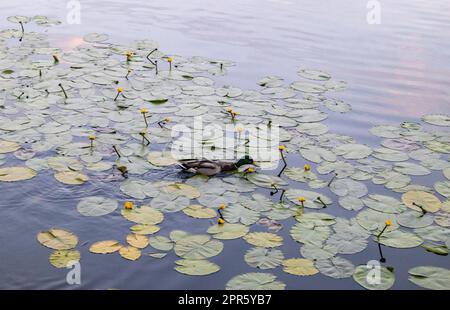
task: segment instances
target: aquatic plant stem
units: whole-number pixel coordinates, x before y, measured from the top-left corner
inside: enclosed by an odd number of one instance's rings
[[[381,244],[379,242],[378,244],[378,248],[380,256],[380,257],[379,261],[383,263],[386,262],[386,258],[384,258],[383,253],[381,248]]]
[[[327,185],[327,187],[331,187],[330,186],[337,176],[338,175],[336,172],[335,174],[330,180]]]
[[[327,206],[323,201],[320,196],[315,199],[323,205],[323,208],[327,208]]]
[[[428,211],[423,208],[424,207],[414,202],[412,204],[417,207],[421,209],[422,214],[421,217],[423,217]]]
[[[64,88],[60,82],[59,84],[57,85],[61,88],[64,95],[67,100],[68,98],[67,94]]]
[[[20,43],[23,39],[25,31],[24,29],[23,22],[21,21],[19,21],[19,23],[21,27],[22,34],[19,40]]]
[[[282,173],[283,173],[287,166],[287,164],[286,160],[284,156],[284,154],[282,150],[280,150],[280,154],[283,162],[284,164],[283,168],[280,171],[278,175],[278,177],[280,177]]]
[[[117,155],[119,159],[120,157],[121,159],[121,156],[117,149],[115,145],[111,146],[113,147],[113,149]]]

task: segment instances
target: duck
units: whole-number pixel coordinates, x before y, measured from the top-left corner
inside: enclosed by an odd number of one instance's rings
[[[180,160],[178,166],[184,171],[192,173],[197,174],[208,176],[213,176],[218,174],[222,172],[228,172],[237,170],[241,167],[245,165],[255,165],[255,164],[252,158],[248,156],[244,156],[244,157],[235,162],[231,161],[219,160],[197,159],[188,159]]]

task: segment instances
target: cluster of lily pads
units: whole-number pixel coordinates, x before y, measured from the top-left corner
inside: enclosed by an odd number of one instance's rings
[[[144,249],[152,248],[151,257],[162,259],[172,250],[179,257],[173,269],[183,274],[201,276],[219,272],[221,267],[209,259],[222,253],[228,240],[241,238],[251,246],[243,258],[256,271],[235,276],[226,283],[226,289],[284,289],[286,285],[270,272],[278,268],[293,276],[312,276],[318,273],[338,279],[351,277],[366,289],[389,289],[395,282],[395,270],[382,265],[381,284],[368,283],[369,269],[364,265],[355,266],[346,256],[365,251],[371,239],[380,245],[397,248],[412,248],[421,246],[431,254],[447,255],[450,244],[450,163],[447,157],[450,152],[450,132],[438,129],[450,126],[450,115],[426,114],[421,121],[435,126],[430,132],[421,123],[404,122],[398,126],[381,125],[371,128],[370,133],[382,139],[378,148],[359,143],[353,137],[332,133],[324,122],[330,113],[344,113],[352,111],[348,103],[327,95],[347,89],[346,82],[333,80],[329,74],[321,71],[304,69],[298,71],[300,80],[287,85],[281,77],[267,76],[258,81],[259,90],[245,90],[230,86],[215,86],[214,76],[224,75],[234,63],[228,61],[165,54],[152,40],[138,40],[126,46],[109,42],[108,34],[91,33],[84,37],[85,43],[67,52],[49,46],[46,34],[28,29],[31,22],[44,26],[54,25],[60,22],[44,17],[11,16],[7,20],[21,26],[0,31],[0,182],[25,181],[49,170],[63,186],[80,186],[92,180],[108,182],[128,197],[127,201],[101,196],[84,197],[74,205],[81,216],[108,216],[120,207],[123,218],[133,223],[123,242],[116,240],[100,240],[90,245],[90,252],[96,254],[117,253],[126,260],[140,259]],[[156,170],[169,169],[178,161],[167,151],[160,151],[173,143],[172,127],[179,123],[191,128],[193,116],[201,116],[206,123],[253,125],[280,124],[281,154],[287,153],[285,169],[278,175],[257,169],[213,177],[197,176],[172,180],[148,180],[147,173]],[[78,239],[74,233],[62,228],[52,228],[37,234],[37,241],[54,251],[49,259],[53,266],[63,268],[71,261],[79,261]],[[419,266],[409,270],[409,280],[422,287],[433,289],[450,289],[450,269],[431,266]],[[158,233],[166,218],[176,211],[201,221],[215,221],[203,235],[175,229],[167,237]],[[279,248],[285,240],[277,232],[289,223],[290,218],[296,222],[289,230],[291,238],[301,245],[299,257],[286,257]],[[208,147],[212,157],[219,157],[225,147],[220,137],[202,132],[196,132],[201,138],[198,147]],[[434,173],[442,178],[432,188],[417,184],[418,177]],[[367,182],[385,188],[389,195],[369,193]],[[349,217],[337,217],[326,212],[334,207],[346,209]]]

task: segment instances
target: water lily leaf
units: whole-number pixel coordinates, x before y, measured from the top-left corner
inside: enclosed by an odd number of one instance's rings
[[[450,181],[439,181],[441,182],[436,182],[434,185],[435,190],[440,194],[445,197],[449,198],[450,196]]]
[[[362,199],[350,196],[346,196],[344,197],[340,197],[338,201],[339,205],[345,209],[352,211],[357,211],[361,210],[364,206],[363,200]]]
[[[183,196],[179,196],[172,194],[167,194],[161,193],[161,194],[157,196],[158,197],[152,199],[151,204],[152,207],[163,212],[177,212],[189,206],[190,201],[189,198]]]
[[[268,212],[264,213],[265,216],[272,220],[284,220],[289,218],[293,216],[297,213],[296,209],[291,207],[291,205],[286,203],[278,203],[273,205],[272,209]]]
[[[202,276],[211,274],[216,272],[220,270],[220,268],[217,264],[210,262],[206,260],[190,260],[185,259],[181,260],[174,261],[176,265],[175,270],[183,274],[191,275],[196,276]]]
[[[368,231],[376,234],[380,232],[384,229],[386,220],[391,221],[391,225],[386,228],[385,232],[391,231],[397,229],[398,225],[396,221],[396,215],[392,214],[380,212],[370,209],[365,209],[360,211],[356,217],[356,220],[359,225]]]
[[[119,249],[119,254],[124,258],[128,260],[134,261],[138,259],[141,255],[141,251],[138,249],[132,246],[124,246]]]
[[[447,239],[450,234],[450,229],[444,227],[433,225],[431,225],[426,227],[414,229],[414,232],[422,238],[426,240],[437,242],[446,242]]]
[[[404,211],[405,209],[401,202],[396,199],[392,197],[387,196],[383,195],[373,194],[368,196],[369,197],[363,200],[363,201],[366,206],[376,211],[387,213],[400,213]]]
[[[241,223],[245,225],[249,225],[253,224],[258,220],[260,216],[259,212],[257,212],[247,208],[240,204],[233,204],[222,211],[223,217],[225,218],[226,222],[233,223]]]
[[[408,271],[409,275],[408,280],[421,287],[434,290],[450,290],[450,270],[445,268],[430,266],[420,266],[412,268]]]
[[[424,244],[421,246],[428,252],[443,256],[447,256],[449,252],[449,250],[447,246],[445,245]]]
[[[295,90],[307,93],[317,93],[319,94],[325,92],[327,89],[323,86],[322,85],[305,82],[296,81],[298,82],[293,82],[290,86]]]
[[[308,276],[313,275],[319,273],[319,270],[314,266],[314,262],[312,260],[306,259],[299,259],[294,258],[290,259],[287,259],[283,261],[283,271],[288,273],[291,274],[301,276]]]
[[[89,33],[83,37],[83,40],[90,43],[95,43],[107,41],[109,38],[110,37],[106,34],[96,33]]]
[[[334,112],[342,113],[346,113],[352,110],[351,105],[341,100],[335,99],[328,99],[324,101],[324,105],[330,110]]]
[[[226,290],[284,290],[286,285],[281,282],[276,280],[276,276],[272,274],[268,273],[246,273],[233,277],[226,285]]]
[[[404,174],[416,176],[421,176],[430,174],[431,172],[430,170],[420,165],[412,163],[406,162],[401,162],[395,164],[393,169],[398,172]]]
[[[411,178],[409,176],[393,171],[387,171],[378,174],[374,176],[373,175],[372,182],[375,184],[379,185],[383,185],[387,188],[393,190],[399,190],[405,187],[411,182]]]
[[[161,251],[169,251],[174,247],[174,243],[168,238],[163,236],[154,236],[149,238],[150,245],[154,248]]]
[[[332,204],[332,200],[328,197],[320,193],[311,191],[296,189],[288,189],[285,193],[286,198],[292,202],[297,205],[301,205],[298,199],[300,197],[304,197],[305,199],[304,203],[304,207],[309,208],[316,209],[320,209],[326,207],[322,204],[325,203],[328,207],[328,205]],[[318,200],[319,196],[323,203]]]
[[[247,251],[244,257],[245,261],[252,267],[263,269],[271,269],[276,267],[280,265],[283,261],[284,257],[283,253],[279,250],[275,249],[269,249],[261,247],[256,247]]]
[[[153,234],[159,231],[160,229],[160,227],[155,225],[141,224],[138,224],[134,225],[130,228],[133,233],[140,235],[148,235]]]
[[[6,167],[4,168],[0,168],[0,181],[7,182],[13,182],[27,180],[32,178],[36,176],[37,175],[36,171],[26,167]]]
[[[147,156],[147,160],[152,164],[156,166],[168,166],[177,163],[177,160],[173,157],[171,152],[149,152]]]
[[[174,184],[170,184],[163,188],[161,189],[166,193],[168,193],[177,196],[184,196],[190,199],[194,199],[199,197],[200,196],[200,192],[194,187],[190,185],[181,183],[172,183]]]
[[[0,154],[4,154],[16,151],[17,150],[21,147],[20,146],[17,142],[6,141],[4,140],[0,140]]]
[[[186,208],[182,210],[185,214],[191,217],[196,218],[205,219],[217,217],[217,213],[214,209],[204,207],[200,205],[191,205]]]
[[[278,177],[259,173],[251,173],[247,175],[247,180],[256,185],[262,187],[266,188],[281,187],[287,185],[287,182],[282,179]]]
[[[258,247],[271,248],[280,246],[283,242],[283,238],[282,237],[275,234],[263,232],[254,232],[248,234],[243,237],[245,241],[246,241],[250,244]]]
[[[129,244],[134,247],[140,249],[142,249],[148,246],[149,242],[149,238],[144,235],[133,234],[129,234],[126,239]]]
[[[102,216],[110,213],[116,210],[118,206],[118,202],[116,200],[100,196],[92,196],[84,198],[78,203],[77,208],[78,212],[85,216]]]
[[[73,185],[81,185],[88,181],[89,177],[84,174],[77,171],[62,171],[55,174],[55,179],[64,184]]]
[[[252,199],[245,197],[241,200],[241,204],[245,207],[252,210],[259,212],[260,211],[266,211],[270,210],[273,204],[272,200],[269,199],[263,195],[258,193],[252,195]]]
[[[342,197],[343,196],[350,196],[358,198],[365,196],[368,192],[368,190],[365,184],[361,182],[355,181],[351,179],[335,179],[330,185],[330,190],[337,195]]]
[[[337,253],[337,248],[334,246],[330,244],[326,244],[324,245],[320,244],[306,243],[301,247],[300,252],[302,256],[308,259],[314,260],[328,259],[336,255]]]
[[[302,243],[308,243],[319,244],[325,241],[330,235],[330,228],[327,226],[314,226],[309,224],[301,223],[297,223],[290,229],[290,234],[295,241]]]
[[[221,253],[223,249],[223,242],[216,240],[212,240],[209,235],[191,235],[181,239],[176,242],[174,250],[177,255],[183,258],[188,259],[203,259],[215,256]]]
[[[400,225],[405,227],[412,228],[420,228],[432,225],[433,223],[433,216],[429,214],[424,214],[421,212],[416,211],[412,210],[408,210],[408,211],[403,212],[397,216],[397,220]]]
[[[333,257],[329,259],[320,260],[316,261],[315,264],[316,268],[323,274],[329,277],[337,279],[348,278],[352,276],[354,272],[355,267],[352,262],[346,259],[339,257]]]
[[[321,81],[326,81],[330,79],[331,79],[331,75],[323,71],[317,70],[302,69],[297,72],[297,74],[300,76],[307,79]]]
[[[69,231],[62,229],[57,228],[53,228],[47,231],[43,231],[39,232],[37,236],[37,240],[43,245],[49,248],[57,250],[69,250],[74,248],[78,244],[78,239],[76,235]]]
[[[104,241],[99,241],[92,244],[89,249],[90,252],[98,254],[108,254],[113,253],[120,250],[122,246],[118,241],[114,240],[108,240]]]
[[[130,210],[124,208],[121,212],[124,217],[130,221],[140,224],[155,225],[160,223],[164,220],[164,215],[160,211],[148,206],[140,206],[142,207],[137,207]]]
[[[420,245],[424,242],[420,237],[413,233],[403,232],[399,230],[388,232],[383,233],[378,239],[375,235],[374,240],[386,246],[397,248],[412,248]]]
[[[371,153],[372,155],[372,149],[369,147],[365,145],[361,144],[349,143],[351,144],[344,144],[339,146],[334,149],[335,153],[342,156],[346,159],[362,159],[368,157]]]
[[[56,250],[50,254],[49,260],[52,265],[57,268],[66,268],[72,264],[74,262],[78,262],[80,259],[80,252],[76,250]]]
[[[447,154],[450,153],[450,143],[443,142],[437,141],[428,141],[424,143],[425,147],[426,147],[431,150],[439,153],[443,153]]]
[[[302,157],[307,160],[316,163],[320,163],[324,160],[330,162],[335,162],[336,160],[336,156],[334,153],[327,149],[311,145],[306,145],[301,147],[299,151]]]
[[[372,156],[378,159],[388,161],[396,162],[405,161],[409,159],[409,158],[408,154],[398,151],[386,148],[376,148],[372,154]]]
[[[335,218],[334,216],[329,214],[316,212],[309,212],[307,213],[302,213],[298,215],[295,216],[295,217],[297,221],[306,225],[317,226],[328,226],[333,225],[336,223]]]
[[[427,114],[429,115],[424,115],[422,118],[423,121],[433,125],[440,126],[446,126],[446,127],[450,126],[450,116],[442,114]]]
[[[367,236],[355,232],[351,230],[344,231],[340,231],[332,235],[327,239],[326,244],[331,245],[336,249],[337,253],[342,254],[355,254],[360,252],[366,249],[368,244]]]
[[[442,205],[439,199],[433,195],[429,193],[422,191],[408,191],[402,195],[402,200],[404,205],[416,211],[422,212],[422,209],[428,212],[432,212],[432,213],[436,212],[440,209]]]
[[[400,133],[401,129],[395,126],[387,125],[380,125],[378,126],[373,127],[369,130],[371,134],[372,134],[379,137],[391,139],[399,138],[401,137]]]
[[[213,235],[214,238],[223,240],[236,239],[240,238],[246,235],[249,231],[249,230],[248,226],[240,224],[235,224],[228,223],[221,225],[217,224],[213,226],[210,227],[207,232]]]
[[[285,169],[284,174],[289,178],[295,181],[300,182],[306,182],[311,180],[315,180],[318,178],[317,177],[314,173],[309,170],[309,172],[302,168],[290,167]]]
[[[395,274],[383,266],[380,266],[379,273],[375,272],[372,266],[361,265],[356,267],[353,275],[353,279],[359,284],[363,287],[369,290],[386,290],[390,289],[393,285],[395,281]],[[377,278],[378,273],[380,278]]]

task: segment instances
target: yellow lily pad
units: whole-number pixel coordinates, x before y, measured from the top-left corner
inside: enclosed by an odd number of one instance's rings
[[[119,253],[123,258],[134,261],[135,260],[137,260],[141,255],[141,251],[138,249],[132,246],[124,246],[119,249]]]
[[[291,259],[287,259],[283,261],[283,271],[284,271],[290,274],[301,276],[306,276],[313,275],[319,273],[319,270],[314,266],[314,262],[312,260],[306,259],[298,259],[295,258]]]
[[[67,268],[70,262],[78,262],[80,259],[80,252],[76,250],[57,250],[50,254],[49,260],[51,264],[57,268]]]
[[[83,184],[90,179],[89,178],[89,177],[79,172],[75,171],[61,171],[63,172],[59,172],[54,175],[56,179],[60,182],[64,184],[73,185],[79,185]]]
[[[250,233],[243,237],[248,243],[253,245],[255,246],[268,248],[277,247],[281,245],[282,245],[283,239],[282,237],[272,233],[260,232],[252,232],[254,233]]]
[[[432,194],[428,193],[424,191],[408,191],[402,195],[402,200],[405,205],[410,208],[417,211],[422,211],[422,207],[425,211],[434,213],[438,211],[442,206],[441,202],[437,197]]]
[[[166,193],[174,194],[177,196],[184,196],[190,199],[194,199],[200,197],[200,192],[194,187],[190,185],[181,183],[172,183],[174,184],[170,184],[163,188],[163,191]]]
[[[38,233],[37,240],[43,245],[49,248],[57,250],[67,250],[75,248],[78,242],[78,237],[71,232],[66,230],[57,228],[54,228],[47,231],[43,231]]]
[[[108,254],[113,253],[121,249],[123,247],[122,246],[118,241],[114,240],[107,240],[103,241],[100,241],[96,242],[90,246],[89,251],[93,253],[100,254]]]
[[[149,239],[145,235],[129,234],[126,239],[129,244],[134,247],[140,249],[142,249],[148,246],[149,244]]]
[[[26,167],[6,167],[4,168],[0,168],[0,181],[9,182],[13,182],[31,179],[37,175],[36,171]]]
[[[140,206],[142,207],[137,207],[130,210],[124,209],[121,212],[124,217],[130,221],[140,224],[155,225],[160,223],[163,221],[164,217],[163,213],[151,207],[145,206]]]
[[[159,231],[161,227],[154,225],[140,224],[136,224],[138,225],[135,225],[130,228],[133,233],[139,235],[148,235],[153,234]]]
[[[185,214],[191,217],[203,219],[213,218],[217,216],[217,215],[216,211],[210,208],[204,207],[200,205],[191,205],[186,208],[182,210]]]
[[[0,143],[0,154],[3,154],[13,152],[19,149],[20,147],[20,145],[18,143],[4,140],[1,140]]]

